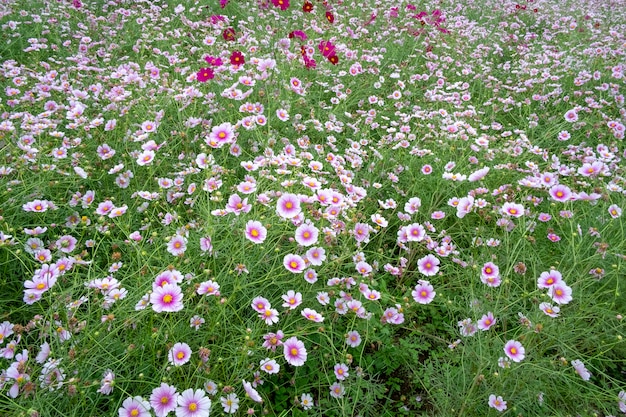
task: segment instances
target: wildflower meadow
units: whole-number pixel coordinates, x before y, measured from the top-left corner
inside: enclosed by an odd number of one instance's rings
[[[0,10],[0,417],[288,416],[626,416],[626,216],[626,104],[626,0],[358,0],[2,0]]]

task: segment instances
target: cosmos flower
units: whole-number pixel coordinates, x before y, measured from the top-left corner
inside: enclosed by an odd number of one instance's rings
[[[297,366],[303,366],[307,358],[307,352],[303,342],[302,342],[295,337],[291,337],[283,343],[284,355],[285,359],[290,365]]]

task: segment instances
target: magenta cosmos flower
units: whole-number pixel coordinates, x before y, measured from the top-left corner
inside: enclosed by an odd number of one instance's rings
[[[165,417],[170,412],[175,410],[178,398],[178,394],[175,387],[162,383],[161,385],[153,390],[150,399],[150,403],[157,417]]]
[[[122,407],[118,411],[120,417],[150,417],[150,404],[139,396],[137,396],[133,398],[128,398],[122,403]]]
[[[419,272],[426,276],[432,276],[436,274],[439,270],[439,266],[440,262],[438,258],[431,254],[429,254],[422,258],[417,261],[418,268]]]
[[[182,291],[178,285],[170,284],[165,285],[154,289],[150,296],[150,301],[155,312],[176,312],[183,309],[183,305],[182,301],[183,297]]]
[[[196,73],[196,77],[197,81],[201,82],[205,82],[209,80],[214,78],[215,75],[213,69],[209,67],[205,67],[207,68],[200,68],[200,70]]]
[[[290,365],[297,366],[302,366],[305,362],[307,358],[307,352],[303,342],[298,340],[296,337],[291,337],[283,343],[284,352],[284,356],[286,360]]]
[[[278,215],[284,218],[292,218],[296,216],[301,213],[300,201],[299,197],[294,194],[286,193],[281,195],[277,201],[277,206],[276,210]]]
[[[304,271],[306,265],[304,260],[301,256],[293,254],[289,254],[284,256],[283,264],[287,270],[293,273],[300,273]]]
[[[428,304],[433,301],[436,294],[432,285],[427,281],[423,280],[419,280],[417,285],[416,285],[414,290],[412,291],[412,295],[415,301],[420,304]]]
[[[195,391],[192,389],[186,389],[178,398],[178,406],[175,411],[177,417],[209,417],[211,405],[211,400],[205,396],[204,390],[196,389]]]
[[[168,353],[168,362],[175,366],[179,366],[183,365],[189,361],[191,356],[192,351],[188,344],[184,343],[176,343],[170,350]]]
[[[247,239],[256,244],[260,244],[264,242],[267,236],[267,229],[263,226],[261,222],[251,220],[246,223],[245,235]]]
[[[513,340],[508,340],[504,347],[504,351],[508,358],[515,362],[521,362],[525,357],[525,350],[521,343],[517,341]]]
[[[308,247],[317,243],[319,231],[315,226],[307,222],[308,223],[304,223],[297,228],[295,232],[295,240],[299,245]]]

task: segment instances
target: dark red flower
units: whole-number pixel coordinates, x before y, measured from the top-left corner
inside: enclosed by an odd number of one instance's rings
[[[201,68],[197,73],[196,75],[197,81],[201,82],[205,82],[209,80],[214,78],[214,72],[212,68]]]
[[[338,63],[339,59],[337,55],[333,55],[328,57],[329,62],[330,62],[334,65],[336,65]]]
[[[313,11],[313,5],[311,2],[307,1],[305,1],[302,8],[303,12],[309,13]]]
[[[243,54],[239,51],[233,51],[230,57],[230,61],[232,65],[243,65],[245,62],[245,58]]]
[[[330,23],[334,23],[334,16],[331,12],[327,11],[325,14],[326,18]]]
[[[236,36],[236,33],[234,29],[232,28],[227,28],[226,30],[225,28],[222,34],[223,38],[227,41],[234,41]]]

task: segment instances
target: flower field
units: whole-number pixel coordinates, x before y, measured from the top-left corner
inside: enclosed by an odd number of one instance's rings
[[[411,1],[271,0],[90,0],[28,1],[4,0],[0,8],[0,416],[206,417],[210,415],[303,416],[626,416],[626,228],[622,211],[626,209],[626,1],[472,0]]]

